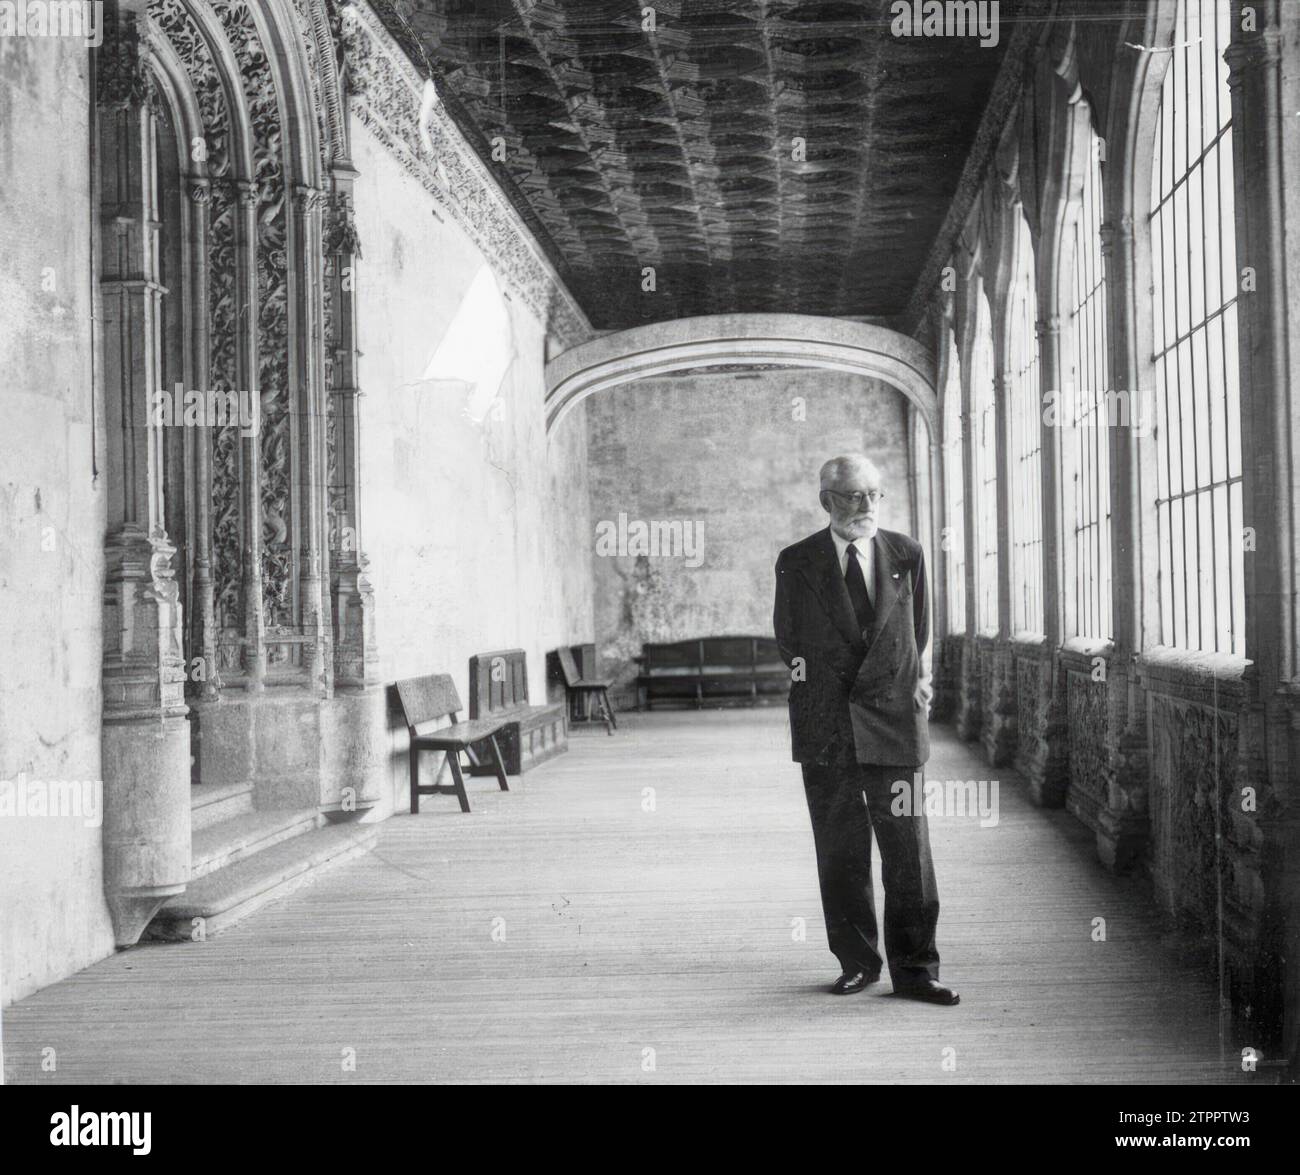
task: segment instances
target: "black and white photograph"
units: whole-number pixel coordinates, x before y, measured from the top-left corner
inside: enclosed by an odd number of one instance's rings
[[[216,1119],[259,1099],[234,1087],[871,1085],[1005,1113],[990,1086],[1097,1087],[1059,1126],[1102,1160],[1122,1149],[1241,1150],[1284,1120],[1262,1089],[1300,1081],[1300,0],[0,0],[0,1073],[16,1122],[44,1148],[163,1157],[195,1113],[163,1087],[214,1086]],[[425,1095],[361,1102],[321,1088],[317,1116],[419,1109]]]

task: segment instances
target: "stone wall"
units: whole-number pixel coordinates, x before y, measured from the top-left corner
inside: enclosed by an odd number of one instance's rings
[[[519,646],[527,653],[530,698],[545,699],[545,651],[591,639],[592,597],[587,495],[587,437],[581,410],[548,440],[544,426],[544,331],[533,314],[517,300],[506,299],[501,329],[482,346],[513,354],[498,393],[452,378],[424,378],[435,350],[447,335],[486,259],[456,223],[433,215],[428,195],[358,122],[353,131],[358,229],[364,254],[357,274],[361,390],[361,528],[371,567],[383,677],[388,680],[435,672],[450,672],[468,706],[468,660],[474,653]],[[401,804],[406,783],[405,730],[394,728],[393,794]]]
[[[595,633],[604,673],[618,677],[617,699],[628,705],[636,669],[631,660],[643,644],[711,635],[771,635],[775,559],[781,549],[827,524],[816,493],[819,467],[830,455],[863,449],[881,465],[886,487],[881,526],[915,533],[908,489],[907,401],[892,387],[857,375],[820,370],[777,370],[759,373],[696,374],[634,383],[586,400],[591,467],[590,549],[599,522],[675,522],[697,526],[701,541],[695,556],[597,555],[594,559]]]
[[[0,834],[0,993],[5,1004],[112,952],[113,937],[102,888],[101,832],[95,813],[101,777],[100,666],[104,520],[101,437],[97,439],[91,356],[92,287],[88,133],[87,54],[84,45],[68,39],[0,37],[0,173],[12,179],[0,188],[0,378],[4,412],[0,443],[0,644],[4,659],[0,697],[0,782]],[[63,793],[66,815],[41,814],[40,797],[60,802],[59,793],[32,786],[59,781],[93,785]]]

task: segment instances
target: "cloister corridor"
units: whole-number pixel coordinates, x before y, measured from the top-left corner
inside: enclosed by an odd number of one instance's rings
[[[996,826],[953,814],[931,818],[931,835],[943,909],[939,939],[944,979],[962,990],[962,1005],[947,1009],[893,999],[887,981],[847,1000],[824,994],[835,965],[825,946],[810,829],[798,768],[790,762],[784,708],[620,715],[618,738],[595,729],[573,732],[568,752],[498,792],[491,778],[471,781],[472,814],[462,815],[451,796],[426,799],[421,814],[386,821],[377,848],[203,944],[138,945],[14,1004],[5,1016],[6,1080],[17,1083],[828,1082],[937,1083],[1213,1083],[1241,1081],[1240,1048],[1207,976],[1164,929],[1140,888],[1097,865],[1092,834],[1065,812],[1033,808],[1014,774],[991,769],[947,728],[936,726],[929,780],[999,778]],[[1106,941],[1094,941],[1093,918],[1106,919]],[[56,1071],[42,1071],[45,1049],[55,1049]]]

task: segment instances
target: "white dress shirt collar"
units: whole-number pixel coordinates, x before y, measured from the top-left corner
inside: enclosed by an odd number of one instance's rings
[[[851,541],[854,545],[863,564],[864,575],[870,588],[875,561],[874,535],[855,540],[845,539],[832,529],[830,533],[835,547],[841,573],[847,574],[847,549]]]

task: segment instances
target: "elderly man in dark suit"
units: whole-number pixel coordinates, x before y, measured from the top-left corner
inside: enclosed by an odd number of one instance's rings
[[[922,548],[912,537],[876,527],[882,490],[880,470],[862,454],[830,459],[821,469],[820,502],[830,516],[830,526],[781,551],[776,567],[775,635],[793,678],[789,704],[794,761],[800,762],[814,833],[824,915],[830,947],[843,971],[830,990],[836,995],[860,992],[880,977],[881,966],[871,873],[872,829],[880,843],[885,898],[885,950],[896,995],[943,1005],[959,1003],[957,994],[938,982],[939,960],[935,942],[939,905],[923,805],[914,804],[913,776],[928,759],[929,677],[921,662],[929,637],[927,578]],[[908,791],[895,802],[897,780],[906,781]]]

